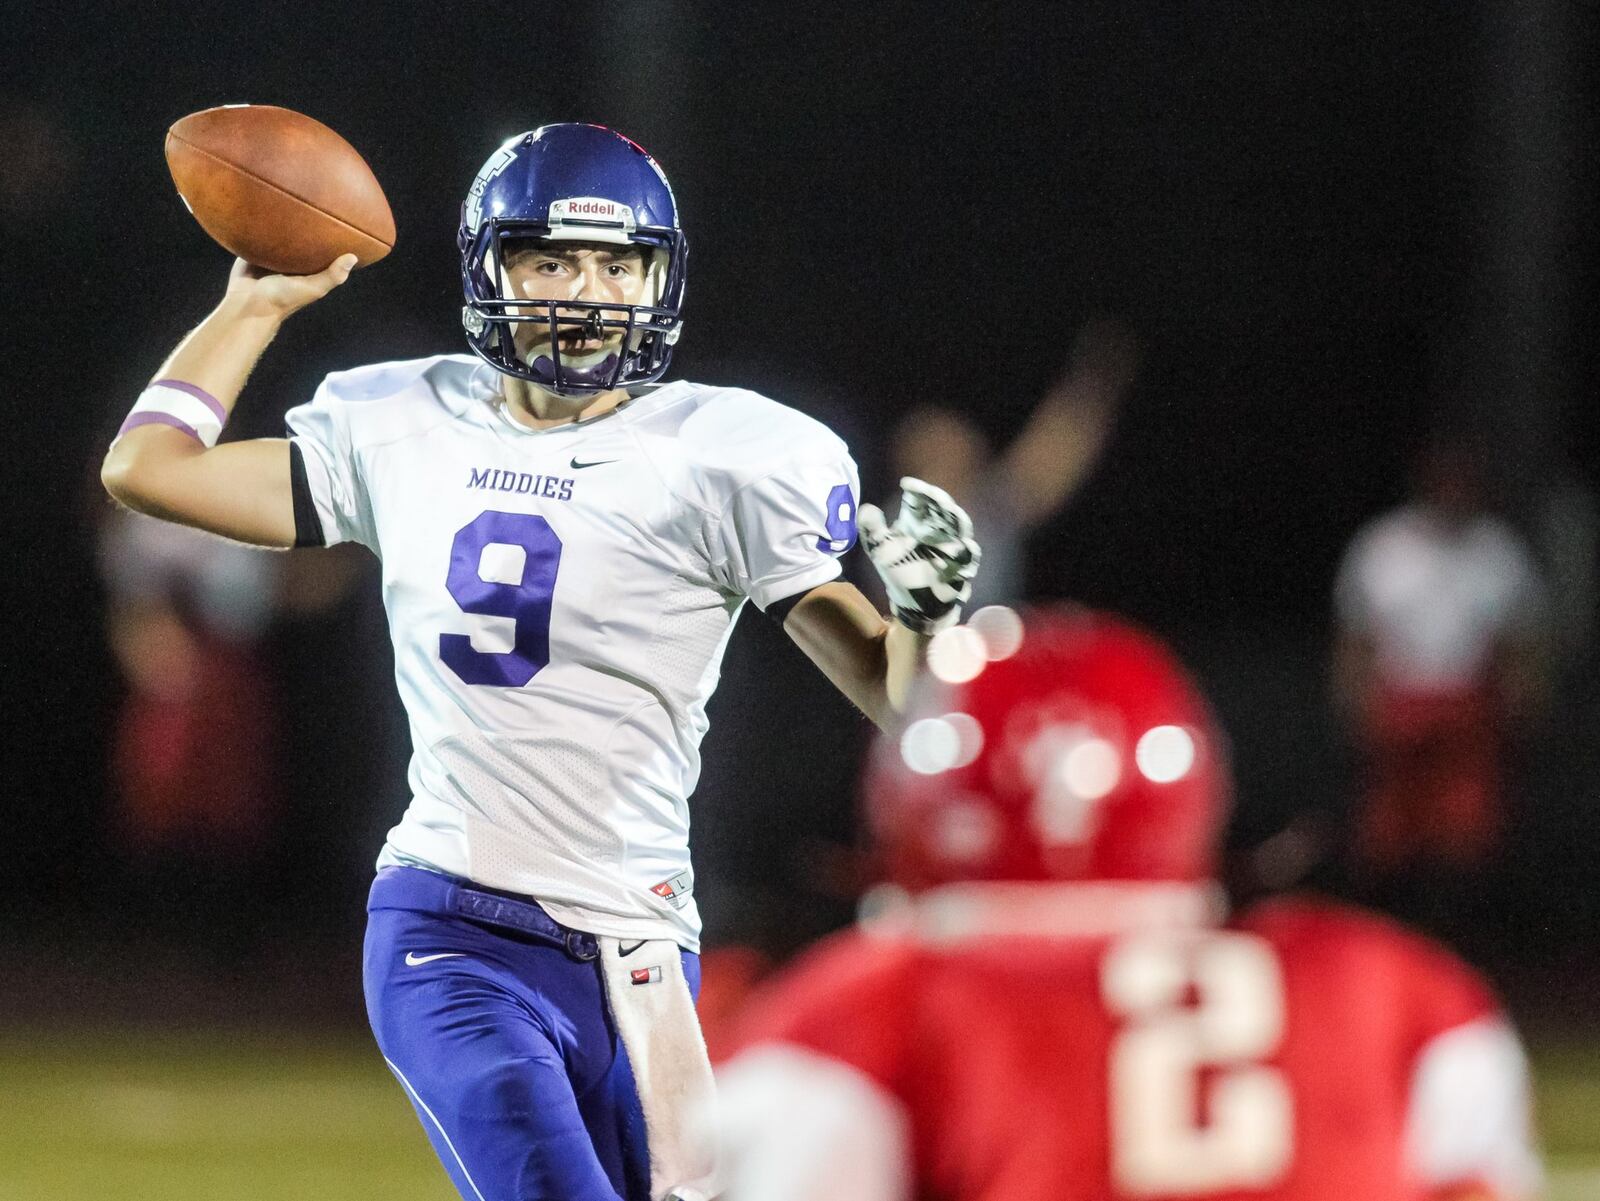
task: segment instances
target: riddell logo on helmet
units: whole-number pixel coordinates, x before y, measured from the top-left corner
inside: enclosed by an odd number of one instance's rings
[[[552,219],[593,218],[615,220],[632,220],[632,211],[628,206],[598,197],[581,197],[554,201],[550,207],[550,215]]]

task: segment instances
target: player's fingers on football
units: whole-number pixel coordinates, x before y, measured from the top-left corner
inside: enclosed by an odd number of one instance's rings
[[[323,272],[319,273],[318,279],[330,289],[344,283],[349,277],[358,261],[358,256],[352,253],[348,253],[337,257]]]

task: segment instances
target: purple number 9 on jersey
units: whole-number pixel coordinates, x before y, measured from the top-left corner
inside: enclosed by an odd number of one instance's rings
[[[857,516],[855,499],[848,484],[839,484],[829,492],[825,518],[827,535],[817,540],[817,550],[837,555],[845,553],[857,542]]]
[[[563,545],[543,516],[487,510],[455,534],[446,586],[464,613],[510,618],[514,623],[513,649],[501,653],[475,650],[468,635],[449,633],[439,635],[440,659],[467,684],[522,687],[549,662],[549,632],[553,594]],[[489,560],[484,551],[491,546],[504,548]],[[523,551],[520,572],[516,570],[516,549]],[[497,574],[500,578],[484,579],[485,570]],[[520,576],[511,583],[507,576]]]

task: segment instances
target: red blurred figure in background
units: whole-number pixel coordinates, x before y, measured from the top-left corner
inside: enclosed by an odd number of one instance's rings
[[[1463,908],[1502,844],[1505,822],[1504,778],[1507,747],[1535,715],[1545,690],[1546,594],[1526,545],[1510,526],[1485,510],[1480,466],[1466,448],[1447,444],[1429,451],[1419,465],[1416,501],[1379,517],[1360,531],[1345,554],[1337,585],[1336,699],[1351,727],[1365,777],[1356,833],[1357,870],[1377,895],[1406,915],[1439,929],[1466,932]]]
[[[1214,854],[1231,789],[1225,747],[1210,710],[1171,655],[1152,638],[1113,619],[1085,613],[1033,613],[1022,628],[993,609],[931,649],[931,676],[901,729],[880,741],[867,787],[867,809],[900,903],[816,950],[756,1003],[743,1048],[724,1069],[721,1105],[729,1155],[728,1197],[740,1201],[845,1201],[1193,1198],[1304,1201],[1531,1197],[1541,1173],[1530,1143],[1526,1069],[1519,1042],[1482,980],[1438,946],[1364,912],[1309,900],[1276,900],[1224,922]]]
[[[108,592],[108,639],[128,687],[117,720],[112,772],[121,844],[136,858],[174,856],[223,870],[255,851],[278,814],[270,758],[273,734],[271,682],[257,651],[274,606],[280,564],[270,555],[196,531],[121,511],[106,513],[101,532],[101,565]]]

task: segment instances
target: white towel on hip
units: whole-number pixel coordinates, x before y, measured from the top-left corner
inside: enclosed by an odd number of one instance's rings
[[[701,1201],[715,1195],[714,1177],[716,1153],[714,1131],[705,1118],[714,1105],[714,1079],[677,945],[669,940],[624,940],[602,935],[597,940],[610,1009],[630,1061],[644,1115],[649,1151],[652,1201]]]

